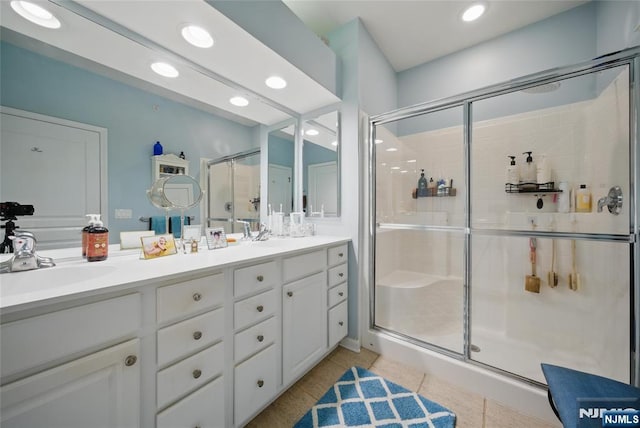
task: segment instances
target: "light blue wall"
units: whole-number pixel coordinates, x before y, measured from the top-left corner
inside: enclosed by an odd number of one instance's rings
[[[597,10],[597,56],[602,55],[622,49],[640,45],[640,31],[634,31],[636,26],[640,24],[640,1],[634,0],[618,0],[614,1],[600,1],[596,2]]]
[[[337,72],[339,67],[335,53],[328,47],[283,3],[279,0],[244,0],[240,1],[218,0],[207,0],[208,3],[280,55],[333,93],[339,96]]]
[[[294,142],[274,135],[269,135],[268,140],[268,163],[289,167],[293,170],[294,158]]]
[[[198,178],[200,158],[216,158],[243,151],[258,146],[257,132],[253,129],[109,79],[87,71],[28,51],[3,42],[0,46],[0,105],[108,128],[109,226],[111,243],[119,242],[119,231],[144,229],[145,225],[137,220],[141,216],[157,215],[163,212],[152,206],[146,198],[146,190],[151,186],[151,165],[152,147],[156,140],[160,140],[166,154],[184,152],[190,162],[190,175]],[[133,218],[129,220],[114,219],[114,211],[117,207],[133,209]],[[199,217],[198,209],[193,209],[190,214]]]
[[[303,150],[303,194],[308,195],[308,165],[337,161],[337,155],[336,151],[331,150],[305,140]]]

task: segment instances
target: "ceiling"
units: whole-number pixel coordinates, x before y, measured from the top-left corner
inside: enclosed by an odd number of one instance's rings
[[[61,28],[56,30],[40,27],[22,18],[13,11],[9,1],[0,1],[0,22],[2,39],[26,48],[100,73],[112,78],[215,113],[247,125],[263,124],[271,125],[337,102],[339,98],[273,51],[217,10],[202,0],[182,1],[141,1],[79,0],[72,2],[61,0],[30,0],[44,6],[62,22]],[[208,30],[216,43],[211,49],[203,49],[190,46],[179,34],[184,23],[196,24]],[[151,71],[150,64],[157,61],[168,62],[177,68],[180,75],[173,79],[160,76]],[[279,75],[288,82],[287,88],[279,90],[268,88],[264,80],[271,75]],[[232,106],[228,100],[235,95],[242,95],[251,102],[245,107]]]
[[[487,1],[487,12],[479,19],[471,23],[464,23],[459,18],[463,9],[475,2],[452,0],[351,0],[347,1],[323,0],[284,0],[285,4],[314,32],[322,37],[337,28],[359,17],[395,71],[401,71],[474,45],[549,17],[585,3],[590,0],[517,0]]]

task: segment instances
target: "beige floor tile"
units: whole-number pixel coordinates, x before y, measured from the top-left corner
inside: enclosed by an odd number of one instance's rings
[[[246,425],[246,428],[291,428],[292,424],[287,424],[280,416],[276,410],[271,406],[269,406]]]
[[[561,424],[554,425],[550,424],[545,421],[526,415],[520,413],[511,408],[497,402],[487,399],[485,402],[485,427],[490,428],[509,428],[516,427],[539,428],[552,428],[561,427]]]
[[[358,366],[366,369],[370,368],[379,355],[374,352],[364,348],[358,353],[346,349],[340,346],[338,346],[327,358],[345,369],[355,366]]]
[[[317,401],[340,377],[347,369],[337,364],[332,360],[328,358],[321,362],[308,373],[296,384],[305,392],[310,395]]]
[[[387,379],[412,391],[417,392],[424,378],[425,374],[395,361],[387,359],[383,357],[378,357],[369,370]]]
[[[484,399],[481,395],[476,394],[432,376],[426,375],[425,379],[418,392],[426,398],[435,402],[447,408],[456,414],[456,428],[464,427],[481,428],[483,425]]]
[[[277,412],[280,418],[290,427],[292,426],[316,403],[317,399],[313,397],[303,390],[301,386],[297,383],[278,398],[270,407],[273,407],[273,410]]]

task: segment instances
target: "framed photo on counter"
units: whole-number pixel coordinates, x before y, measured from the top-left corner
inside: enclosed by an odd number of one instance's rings
[[[206,235],[207,245],[209,249],[213,249],[224,248],[228,246],[228,245],[224,228],[206,228]]]
[[[175,243],[174,236],[171,234],[163,234],[159,235],[141,237],[142,246],[144,257],[145,259],[149,259],[176,254],[177,250]]]

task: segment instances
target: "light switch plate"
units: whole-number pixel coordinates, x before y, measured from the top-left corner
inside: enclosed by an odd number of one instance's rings
[[[132,210],[130,209],[115,209],[115,218],[118,219],[131,219],[132,217]]]

